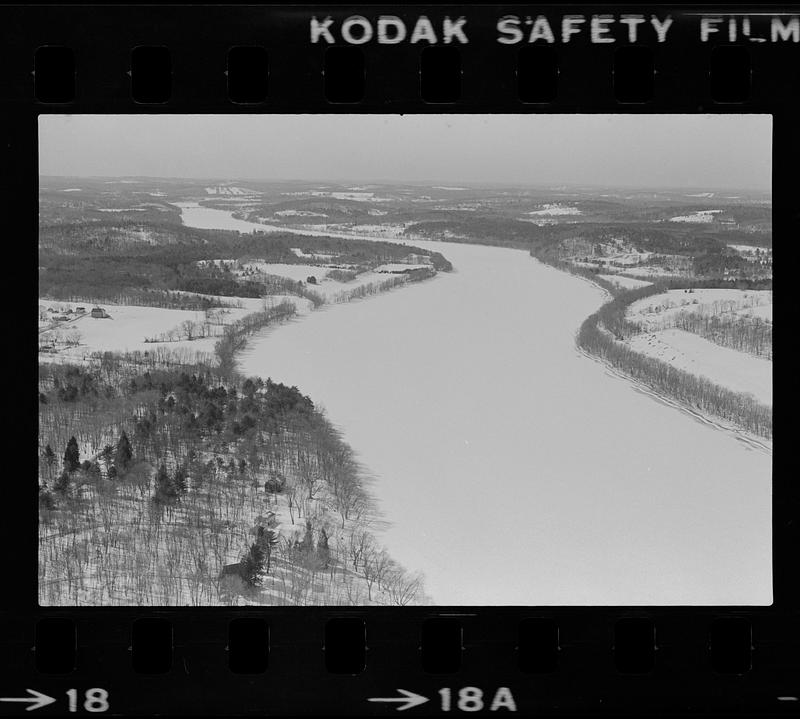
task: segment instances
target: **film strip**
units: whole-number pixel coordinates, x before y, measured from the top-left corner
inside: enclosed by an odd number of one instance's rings
[[[759,561],[772,560],[766,587],[762,586],[757,601],[743,603],[735,590],[721,606],[711,601],[680,601],[676,592],[654,592],[652,602],[642,600],[618,606],[590,598],[611,596],[606,587],[630,581],[622,568],[619,576],[606,572],[604,588],[588,599],[537,602],[542,595],[532,590],[530,602],[500,599],[496,605],[489,602],[453,603],[407,599],[399,574],[393,587],[377,568],[371,577],[362,549],[342,546],[340,576],[367,593],[367,599],[338,600],[286,598],[261,602],[244,593],[226,603],[203,598],[207,590],[199,578],[191,601],[162,601],[146,587],[152,582],[143,568],[139,576],[139,599],[121,600],[122,594],[86,594],[93,572],[104,572],[109,588],[117,580],[102,557],[116,556],[108,544],[113,531],[93,509],[80,508],[83,485],[92,497],[104,481],[111,487],[118,472],[133,481],[132,462],[145,448],[138,434],[125,452],[123,440],[115,433],[106,456],[101,445],[88,452],[82,443],[71,469],[71,446],[50,448],[51,462],[40,445],[38,496],[32,482],[18,478],[29,467],[26,451],[6,447],[21,471],[7,474],[3,535],[5,576],[2,606],[2,681],[0,713],[71,714],[75,713],[241,715],[390,715],[400,711],[421,715],[455,712],[498,714],[523,712],[547,715],[581,715],[612,712],[637,713],[651,711],[680,715],[706,712],[779,716],[795,714],[800,706],[800,629],[796,554],[798,494],[787,446],[788,427],[784,424],[778,440],[779,454],[787,458],[772,475],[756,478],[771,487],[771,500],[762,507],[761,526],[771,528],[769,549],[758,555]],[[714,230],[737,232],[735,246],[760,238],[753,251],[760,275],[735,275],[744,291],[772,291],[772,231],[778,239],[781,268],[792,267],[793,241],[798,229],[796,180],[800,157],[800,8],[791,4],[778,7],[715,6],[677,7],[665,5],[556,7],[507,4],[502,6],[479,5],[369,6],[364,5],[166,6],[43,5],[7,6],[0,10],[4,72],[0,76],[3,136],[3,193],[11,223],[12,266],[28,268],[38,245],[40,314],[52,310],[41,302],[62,302],[63,322],[90,322],[114,310],[115,302],[95,288],[79,298],[65,279],[58,286],[41,272],[57,266],[49,263],[58,242],[65,242],[70,227],[102,222],[101,212],[122,212],[135,233],[147,228],[152,209],[120,188],[104,208],[101,182],[112,173],[104,171],[45,171],[67,167],[51,160],[58,156],[71,157],[68,133],[46,143],[44,129],[49,117],[127,117],[212,116],[232,121],[236,115],[258,116],[264,133],[285,132],[289,144],[293,124],[271,125],[275,117],[297,117],[296,132],[308,141],[308,153],[323,154],[348,134],[316,124],[315,129],[302,130],[301,115],[399,117],[523,116],[527,118],[610,115],[642,118],[665,115],[770,117],[772,142],[769,228],[755,220],[765,201],[756,199],[738,214],[732,210],[742,198],[731,195],[723,209],[698,209],[715,195],[687,189],[674,217],[647,210],[675,227],[705,223],[721,212],[717,222],[736,226]],[[320,235],[346,243],[352,240],[340,227],[309,232],[309,219],[331,212],[320,199],[316,205],[285,203],[286,197],[323,197],[329,207],[335,200],[350,208],[365,199],[374,200],[366,219],[379,225],[387,209],[409,225],[417,221],[413,203],[445,201],[428,193],[465,191],[455,170],[431,176],[426,189],[399,190],[402,172],[395,177],[398,156],[391,153],[392,133],[384,139],[387,156],[385,177],[396,178],[384,184],[374,182],[379,170],[359,178],[352,172],[337,186],[334,173],[315,186],[316,175],[309,174],[304,185],[289,171],[287,186],[250,188],[246,185],[253,172],[225,170],[183,174],[179,162],[164,150],[164,166],[152,174],[162,178],[187,178],[186,186],[165,188],[149,179],[148,197],[168,213],[177,211],[183,202],[204,191],[197,205],[217,211],[239,192],[260,194],[253,207],[271,192],[280,194],[284,202],[271,218],[284,231],[303,235],[308,244],[298,257],[310,258]],[[337,559],[332,558],[333,534],[320,534],[320,525],[302,535],[308,504],[296,518],[284,479],[268,473],[254,476],[254,485],[271,512],[238,527],[241,544],[252,552],[236,562],[236,550],[199,556],[204,564],[226,558],[232,563],[208,571],[217,592],[226,574],[245,582],[244,569],[247,557],[274,557],[275,566],[289,567],[307,542],[321,563],[314,571],[336,578]],[[25,422],[14,422],[15,448],[29,447],[35,433],[42,443],[43,405],[69,406],[70,398],[57,394],[71,385],[46,384],[64,376],[42,368],[42,333],[53,329],[40,319],[39,369],[40,405],[34,420],[27,380],[11,383],[20,396],[7,407],[25,407]],[[152,461],[152,473],[142,479],[148,507],[160,497],[163,514],[153,525],[168,527],[173,510],[195,491],[196,472],[191,469],[189,488],[176,477],[179,466]],[[593,194],[568,200],[537,197],[527,209],[527,221],[538,228],[558,227],[560,214],[588,214],[590,205],[612,197],[608,192],[592,190]],[[52,577],[50,565],[67,552],[98,552],[96,565],[88,555],[74,566],[83,567],[87,574]],[[514,532],[499,532],[494,525],[506,521],[487,510],[484,527],[472,527],[502,554],[505,542],[516,542]],[[69,507],[74,516],[86,513],[88,525],[71,529],[71,542],[49,545],[48,526],[60,528]],[[247,389],[240,381],[234,402],[300,401],[292,395],[271,395],[271,386]],[[385,273],[442,272],[432,249],[421,264],[391,269],[392,249],[381,255]],[[690,152],[665,129],[650,136],[650,143],[663,148],[663,159]],[[194,286],[195,298],[204,294],[198,277],[221,288],[224,277],[211,272],[194,277],[195,285],[150,284],[152,290],[181,288],[187,297]],[[303,269],[303,297],[313,304],[323,281]],[[445,208],[463,223],[463,215],[484,213],[480,197],[469,207],[452,203]],[[82,264],[63,265],[60,277],[76,277],[101,251],[80,255]],[[112,136],[124,147],[129,141],[125,128],[112,129],[110,134],[97,134],[98,155]],[[228,139],[207,134],[196,155],[215,154],[217,141],[224,151]],[[349,530],[352,520],[332,498],[329,514]],[[535,570],[522,565],[504,577],[510,587]],[[320,254],[314,255],[317,268],[356,273],[352,265],[319,264]],[[251,461],[237,457],[230,474],[252,472]],[[44,245],[45,227],[60,226],[57,244]],[[288,536],[295,536],[295,544],[286,543],[286,554],[279,554],[264,537],[273,537],[276,548]],[[123,253],[132,269],[142,255],[128,247]],[[333,474],[319,480],[320,492],[333,492]],[[73,594],[48,591],[49,582],[76,588]],[[741,144],[730,143],[729,155],[742,152],[749,138],[740,135]],[[140,181],[146,172],[120,170],[118,176]],[[785,367],[787,387],[791,381],[786,357],[788,341],[777,365]],[[739,531],[718,538],[721,543],[749,534],[742,525]],[[316,491],[310,468],[305,476],[309,500]],[[450,557],[450,564],[471,563],[469,552]],[[792,389],[778,399],[789,417]],[[26,281],[14,295],[32,299],[32,289]],[[456,510],[442,509],[444,521],[457,525]],[[481,182],[465,176],[462,184],[478,193]],[[426,142],[447,144],[447,135],[428,134]],[[768,460],[772,468],[772,421],[770,404]],[[552,543],[559,546],[556,524],[570,519],[555,515]],[[48,193],[73,193],[69,201],[53,201]],[[33,347],[25,324],[19,347]],[[181,399],[177,389],[162,392],[161,400]],[[717,282],[685,286],[724,291]],[[276,525],[275,514],[290,516],[291,526]],[[246,205],[237,205],[237,220],[252,222],[254,217],[241,214]],[[415,236],[420,247],[443,236]],[[637,514],[636,507],[620,512],[620,523]],[[110,265],[96,264],[89,271],[114,273]],[[65,187],[64,177],[89,178],[82,189],[80,179]],[[80,303],[96,305],[84,320],[77,315],[87,310]],[[525,132],[513,139],[522,146],[531,139]],[[541,584],[559,584],[554,576],[541,577]],[[687,597],[695,597],[692,580],[687,578]],[[265,172],[264,181],[276,182],[281,176]],[[743,574],[756,572],[742,557]],[[93,199],[72,201],[81,191],[85,197],[91,190]],[[236,534],[218,525],[214,535]],[[650,541],[632,533],[631,544]],[[725,163],[709,150],[708,162]],[[565,163],[572,151],[567,143],[562,152]],[[248,429],[237,423],[236,440]],[[190,117],[185,118],[186,133],[193,133]],[[388,236],[377,234],[375,241],[392,242]],[[128,217],[135,211],[142,212],[142,221]],[[425,166],[424,151],[413,160]],[[169,571],[180,575],[179,559]],[[205,292],[225,299],[226,291]],[[343,288],[353,278],[340,275]],[[106,240],[117,230],[108,224]],[[694,188],[705,180],[700,170]],[[323,472],[319,458],[312,471]],[[659,525],[653,532],[669,530],[669,525]],[[237,278],[241,288],[250,275]],[[791,307],[788,296],[778,306]],[[674,198],[658,199],[669,207]],[[47,467],[60,464],[50,477]],[[706,509],[714,506],[714,496],[709,497]],[[495,176],[487,185],[503,184]],[[217,377],[212,386],[227,386]],[[385,601],[373,602],[373,591]],[[149,541],[162,541],[157,531]],[[201,576],[198,563],[191,576]],[[153,363],[152,374],[164,370]],[[279,572],[271,570],[272,586]],[[367,155],[376,146],[364,145]],[[28,367],[28,358],[15,364]],[[769,343],[771,360],[771,303]],[[313,131],[323,135],[311,141]],[[702,144],[693,150],[702,156]],[[379,198],[384,191],[392,201]],[[555,303],[567,301],[556,294]]]

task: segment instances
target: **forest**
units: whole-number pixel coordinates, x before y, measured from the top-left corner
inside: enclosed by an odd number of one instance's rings
[[[85,367],[46,364],[39,367],[40,602],[44,605],[207,605],[246,603],[269,605],[417,604],[425,600],[421,576],[409,573],[391,559],[374,537],[381,521],[369,491],[369,480],[352,450],[312,402],[295,388],[256,378],[231,380],[203,366],[142,370],[115,355]]]
[[[441,254],[395,243],[271,233],[242,234],[232,231],[194,229],[168,221],[145,223],[116,218],[87,222],[58,222],[40,225],[39,244],[39,296],[52,299],[90,298],[94,301],[116,302],[122,297],[133,297],[137,304],[147,304],[151,299],[161,307],[175,295],[168,294],[177,290],[226,296],[259,297],[264,290],[246,278],[235,278],[209,263],[201,267],[196,263],[222,257],[234,260],[258,259],[266,263],[305,264],[307,260],[297,255],[291,248],[301,245],[306,254],[334,254],[333,264],[361,265],[366,269],[404,258],[411,252],[427,256],[436,270],[448,271],[453,268]],[[181,309],[183,300],[174,305]],[[296,285],[292,293],[299,294]]]

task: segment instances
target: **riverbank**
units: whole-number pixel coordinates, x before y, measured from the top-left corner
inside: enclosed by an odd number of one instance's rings
[[[625,312],[630,305],[644,298],[663,292],[665,288],[657,284],[635,289],[618,288],[608,281],[587,270],[537,256],[531,251],[531,256],[543,263],[596,284],[610,296],[610,300],[583,321],[576,335],[576,344],[580,350],[614,370],[616,376],[622,376],[669,406],[682,410],[695,419],[700,419],[711,426],[730,433],[749,446],[772,453],[772,408],[762,404],[752,395],[739,393],[717,384],[703,376],[694,374],[668,363],[637,351],[621,341],[636,333],[637,328],[625,318]]]

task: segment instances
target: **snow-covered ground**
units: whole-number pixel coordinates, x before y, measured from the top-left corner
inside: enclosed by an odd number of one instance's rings
[[[376,201],[380,202],[387,201],[391,201],[391,198],[376,197],[374,192],[367,192],[361,191],[351,192],[323,191],[314,190],[310,191],[306,191],[286,192],[281,194],[292,196],[305,196],[328,197],[334,199],[358,201]]]
[[[316,217],[327,217],[326,213],[321,213],[309,211],[287,209],[285,210],[281,210],[274,212],[274,215],[281,216],[293,216]]]
[[[274,275],[297,281],[305,282],[309,276],[315,276],[317,280],[328,270],[324,265],[300,264],[290,264],[270,263],[258,261],[249,261],[241,264],[242,271],[252,270],[256,272]],[[309,289],[315,289],[312,285]]]
[[[71,356],[84,355],[98,351],[128,351],[152,349],[156,345],[144,342],[144,338],[167,332],[187,320],[194,322],[203,320],[202,312],[158,308],[154,307],[121,305],[102,303],[102,307],[108,314],[109,318],[92,318],[88,311],[84,316],[64,326],[80,332],[80,344],[63,353]],[[209,339],[183,343],[169,343],[170,348],[188,344],[195,350],[212,351],[214,339]],[[73,309],[78,306],[86,306],[89,311],[92,304],[83,303],[55,302],[40,300],[38,304],[48,306],[52,304],[59,306],[69,305]]]
[[[746,307],[736,311],[736,315],[751,317],[757,317],[772,322],[773,318],[773,304],[771,303],[760,306],[752,307]]]
[[[108,314],[109,318],[94,318],[90,317],[91,303],[39,300],[39,306],[71,307],[85,306],[88,312],[76,320],[60,324],[57,329],[40,334],[40,340],[44,340],[53,335],[67,335],[74,332],[78,332],[78,344],[68,347],[60,347],[57,353],[41,353],[40,357],[47,361],[80,360],[94,352],[112,351],[117,352],[146,351],[163,346],[171,350],[182,349],[205,353],[211,353],[218,338],[214,336],[190,340],[150,343],[144,339],[158,337],[176,329],[184,322],[202,323],[206,315],[202,312],[162,308],[102,303],[102,307]],[[222,297],[222,302],[242,304],[242,307],[227,307],[219,311],[219,318],[227,325],[264,306],[264,299]],[[280,295],[268,298],[267,302],[276,303],[285,300],[294,302],[301,312],[308,311],[309,301],[300,298]],[[212,332],[221,332],[221,327],[214,327]]]
[[[678,368],[699,376],[703,376],[715,383],[737,392],[753,394],[763,404],[772,406],[772,361],[718,345],[698,335],[677,329],[668,329],[651,333],[636,335],[628,341],[630,347],[640,353],[660,359]]]
[[[638,300],[629,306],[626,316],[650,329],[660,329],[665,319],[671,318],[683,311],[689,311],[700,314],[719,314],[727,312],[737,312],[742,309],[750,311],[760,309],[759,316],[771,316],[772,294],[771,290],[742,290],[722,288],[695,289],[690,294],[681,289],[672,290]],[[770,307],[769,311],[762,308]]]
[[[397,263],[387,263],[374,268],[375,273],[383,273],[404,272],[409,270],[429,268],[431,264],[419,264]]]
[[[243,264],[243,270],[251,268],[256,271],[283,277],[297,281],[304,281],[306,289],[323,296],[328,301],[341,292],[354,289],[360,286],[382,281],[386,279],[386,275],[378,273],[377,270],[360,273],[352,280],[348,282],[340,282],[327,276],[328,272],[336,267],[327,264],[313,265],[285,264],[258,262],[248,262]],[[316,284],[306,283],[309,276],[313,276],[317,280]],[[409,269],[412,265],[403,265],[404,269]]]
[[[680,290],[672,290],[635,301],[628,309],[626,317],[644,327],[647,332],[630,338],[628,342],[632,349],[667,362],[678,368],[706,378],[734,391],[752,394],[765,404],[772,405],[772,364],[770,360],[718,345],[700,336],[670,326],[680,312],[690,312],[703,315],[733,315],[759,317],[772,320],[772,292],[767,290],[714,289],[696,289],[690,293]]]
[[[673,222],[708,223],[713,222],[714,218],[713,215],[722,212],[722,210],[703,210],[689,215],[675,216],[670,218],[669,221]]]
[[[648,286],[652,284],[652,282],[636,279],[614,274],[598,274],[597,276],[623,289],[636,289],[644,286]]]
[[[571,206],[567,206],[559,204],[545,204],[538,210],[528,212],[527,214],[537,216],[578,215],[582,214],[578,208]]]
[[[233,196],[254,195],[261,194],[248,189],[234,186],[212,186],[205,188],[205,192],[209,195],[222,195]]]

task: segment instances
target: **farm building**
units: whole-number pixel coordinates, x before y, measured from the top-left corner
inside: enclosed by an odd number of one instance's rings
[[[96,318],[105,318],[108,316],[104,309],[96,305],[91,311],[91,317]]]
[[[84,314],[86,311],[85,307],[81,306],[77,306],[79,307],[76,307],[75,312],[79,314]]]

